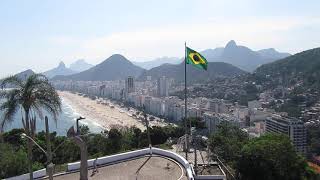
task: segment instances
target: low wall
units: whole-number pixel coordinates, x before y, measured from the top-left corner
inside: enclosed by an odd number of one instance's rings
[[[171,151],[169,151],[157,148],[152,148],[152,153],[160,155],[167,157],[168,157],[175,160],[181,164],[185,169],[188,177],[191,180],[193,180],[194,179],[191,166],[187,160],[178,154]]]
[[[202,175],[194,177],[198,180],[226,180],[226,176],[220,175]]]
[[[97,165],[102,165],[111,163],[121,161],[128,159],[131,159],[137,157],[143,156],[150,153],[149,149],[143,149],[141,150],[134,151],[123,153],[117,154],[109,156],[101,157],[97,159]],[[79,170],[80,168],[80,162],[77,162],[73,163],[69,163],[67,166],[67,170],[70,171]],[[92,167],[93,165],[93,161],[96,159],[91,159],[89,160],[88,161],[88,167]]]
[[[41,177],[45,177],[46,175],[46,169],[43,169],[33,172],[33,175],[34,179],[41,178]],[[9,178],[5,179],[8,180],[29,180],[29,172],[28,174],[24,174],[22,175]]]
[[[151,153],[149,148],[145,148],[147,149],[144,149],[117,154],[109,156],[102,157],[97,159],[97,165],[101,165],[113,163],[117,162],[131,159],[139,157],[150,154]],[[172,159],[176,161],[182,165],[185,169],[189,180],[194,180],[192,169],[189,163],[181,156],[173,152],[156,148],[151,148],[152,154],[155,154],[167,157]],[[67,166],[68,171],[72,171],[79,170],[80,168],[80,162],[77,162],[73,163],[69,163]],[[90,159],[89,161],[88,159],[88,167],[92,167],[94,159]]]

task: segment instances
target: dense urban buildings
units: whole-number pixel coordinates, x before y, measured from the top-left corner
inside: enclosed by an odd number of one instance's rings
[[[297,119],[293,118],[287,118],[279,116],[275,116],[269,117],[267,118],[266,123],[266,132],[273,133],[277,133],[284,134],[290,137],[291,140],[293,144],[297,151],[304,155],[306,155],[307,151],[307,141],[306,128],[303,122]]]
[[[165,76],[161,76],[163,77],[158,78],[157,83],[157,93],[159,97],[164,97],[168,96],[169,92],[169,84],[168,80]]]

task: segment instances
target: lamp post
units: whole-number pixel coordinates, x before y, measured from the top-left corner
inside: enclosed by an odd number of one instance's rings
[[[80,117],[76,119],[76,124],[77,130],[76,134],[79,135],[80,135],[79,125],[79,121],[85,119],[85,118],[80,116]]]
[[[147,117],[147,115],[145,111],[145,107],[143,104],[143,115],[145,120],[147,131],[149,146],[151,156],[152,154],[152,145],[151,140],[149,127],[149,123]]]
[[[49,177],[50,180],[53,180],[53,169],[54,165],[51,161],[51,153],[46,152],[38,143],[29,136],[24,133],[22,133],[21,136],[21,138],[27,138],[33,142],[46,156],[48,164],[47,165],[47,170]]]
[[[70,128],[67,134],[69,135],[67,136],[73,139],[73,140],[77,145],[80,149],[81,162],[80,163],[80,180],[88,180],[88,166],[87,162],[88,158],[87,147],[86,142],[81,138],[79,126],[79,121],[86,118],[83,117],[80,117],[76,119],[76,123],[77,129],[75,134],[73,126]]]

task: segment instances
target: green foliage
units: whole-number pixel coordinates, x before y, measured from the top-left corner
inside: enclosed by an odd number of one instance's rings
[[[114,153],[119,152],[121,150],[121,146],[122,142],[121,143],[122,137],[122,136],[121,132],[117,129],[111,129],[108,134],[108,138],[110,139],[111,146],[109,147],[112,147],[111,152]]]
[[[16,151],[14,147],[12,145],[8,144],[0,143],[0,179],[1,179],[14,176],[28,172],[28,161],[26,152],[22,149]]]
[[[309,153],[314,155],[319,156],[320,154],[320,124],[315,124],[317,125],[307,126],[307,143],[309,147],[308,148]]]
[[[90,133],[90,131],[89,127],[84,125],[80,125],[79,130],[81,135],[85,135]]]
[[[206,128],[206,126],[205,121],[201,120],[203,119],[199,117],[189,117],[187,120],[187,127],[190,128],[190,123],[191,125],[191,126],[196,128],[197,129],[202,129]],[[184,127],[185,125],[185,118],[183,119],[182,120],[180,124],[181,127]]]
[[[21,134],[25,132],[23,129],[14,129],[12,130],[4,133],[3,136],[4,141],[9,143],[15,147],[19,148],[20,146],[24,146],[25,144],[21,137]]]
[[[241,149],[246,142],[248,142],[249,138],[247,134],[238,128],[238,127],[234,126],[227,122],[223,122],[218,125],[218,129],[216,133],[212,134],[209,140],[209,147],[212,152],[216,154],[224,160],[228,162],[230,163],[228,164],[233,164],[239,159],[240,155]]]
[[[260,76],[264,77],[269,76],[268,80],[275,82],[280,82],[287,85],[294,82],[298,80],[303,80],[304,86],[307,88],[312,88],[319,87],[320,83],[320,48],[316,48],[314,49],[308,50],[271,63],[260,66],[256,71],[256,76]]]
[[[298,155],[295,150],[290,140],[287,136],[281,135],[272,134],[268,134],[259,138],[254,139],[247,143],[242,149],[240,153],[241,155],[236,165],[236,168],[238,173],[239,179],[250,180],[257,180],[255,179],[264,180],[297,180],[301,179],[305,176],[307,165],[303,158]]]

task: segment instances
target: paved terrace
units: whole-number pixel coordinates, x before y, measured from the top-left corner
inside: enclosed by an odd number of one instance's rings
[[[138,158],[121,162],[114,164],[101,167],[98,168],[99,172],[93,175],[92,174],[92,169],[89,170],[88,174],[90,180],[151,180],[176,180],[180,179],[185,180],[187,179],[186,173],[184,169],[180,164],[173,160],[168,158],[156,155],[151,156],[145,156]],[[69,180],[80,179],[79,171],[74,173],[68,174],[54,177],[55,180]]]

